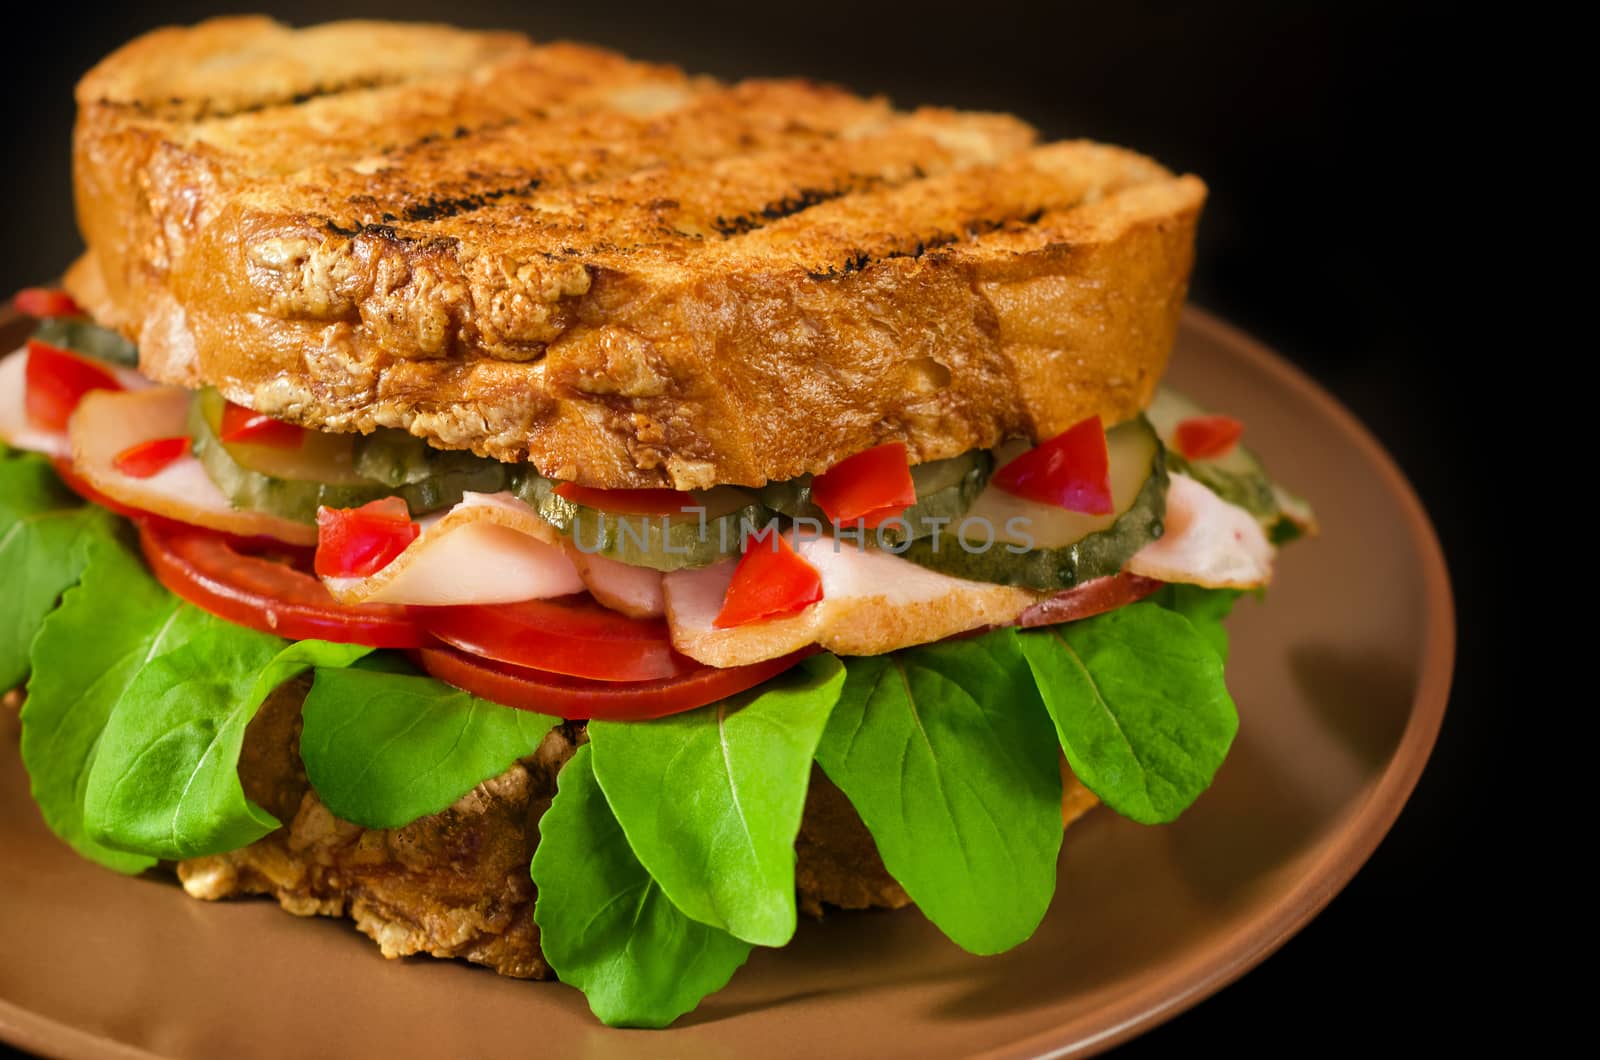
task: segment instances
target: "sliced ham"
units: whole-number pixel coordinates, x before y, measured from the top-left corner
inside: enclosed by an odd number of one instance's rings
[[[633,566],[598,555],[586,553],[569,543],[567,549],[580,577],[592,596],[605,607],[636,618],[657,618],[666,614],[662,572],[649,568]]]
[[[436,606],[511,603],[580,593],[585,587],[555,530],[529,506],[507,493],[489,495],[466,493],[462,502],[443,515],[422,521],[423,532],[397,559],[367,578],[324,578],[324,583],[340,603],[376,603]]]
[[[65,432],[44,430],[32,425],[26,414],[26,370],[27,356],[24,348],[8,355],[0,362],[0,440],[13,448],[41,453],[54,457],[71,456],[71,444]]]
[[[25,346],[0,359],[0,440],[14,448],[42,453],[54,457],[67,457],[71,455],[71,442],[66,432],[40,429],[29,420],[26,413],[26,386],[27,352]],[[99,365],[111,373],[126,390],[140,390],[151,387],[151,382],[130,369],[108,364]]]
[[[68,433],[72,443],[72,459],[79,474],[97,491],[122,504],[189,524],[242,536],[263,536],[298,545],[315,545],[317,528],[255,511],[237,510],[210,478],[198,460],[188,454],[148,478],[134,478],[116,469],[115,457],[135,445],[157,439],[188,435],[187,421],[191,392],[180,388],[162,387],[132,392],[95,391],[87,394],[72,416]]]
[[[1169,486],[1164,535],[1138,552],[1126,565],[1126,571],[1148,578],[1219,588],[1251,589],[1270,583],[1274,550],[1256,518],[1246,510],[1225,501],[1199,482],[1183,474],[1172,474]]]
[[[842,655],[870,655],[940,639],[978,628],[1011,624],[1043,595],[1023,589],[965,580],[929,570],[889,553],[864,550],[826,537],[795,540],[796,552],[820,572],[824,598],[796,616],[721,630],[712,625],[720,610],[737,561],[729,559],[704,569],[672,572],[664,578],[667,615],[674,647],[695,660],[718,667],[745,665],[781,656],[814,643]]]

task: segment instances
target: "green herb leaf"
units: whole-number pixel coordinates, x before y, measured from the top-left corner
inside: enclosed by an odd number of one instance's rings
[[[311,666],[344,667],[372,649],[314,641],[291,643],[213,618],[186,643],[146,664],[120,699],[103,732],[85,790],[84,817],[91,837],[107,846],[172,860],[226,852],[247,845],[278,827],[279,821],[246,798],[236,770],[246,727],[268,695],[281,684]]]
[[[1230,613],[1242,591],[1229,589],[1214,589],[1178,583],[1169,583],[1150,596],[1149,601],[1183,615],[1206,640],[1225,664],[1229,648],[1229,636],[1223,623]]]
[[[500,775],[516,761],[534,752],[557,719],[482,700],[428,677],[357,669],[317,669],[314,685],[304,703],[300,750],[310,782],[334,815],[372,829],[396,828],[443,810],[484,781]]]
[[[153,858],[112,850],[91,838],[84,824],[84,793],[105,725],[126,689],[149,660],[180,645],[213,619],[169,594],[144,569],[139,558],[108,532],[105,538],[91,545],[80,583],[66,592],[59,608],[46,618],[32,648],[32,673],[22,714],[22,757],[31,779],[33,795],[51,829],[84,856],[117,871],[139,872],[155,863]]]
[[[688,916],[752,943],[780,947],[792,937],[796,924],[794,850],[816,747],[844,681],[844,667],[830,655],[811,657],[784,675],[753,690],[697,710],[641,723],[592,722],[588,729],[596,776],[636,855],[673,903]]]
[[[62,486],[44,457],[0,449],[0,571],[4,571],[4,602],[0,606],[0,693],[20,686],[28,676],[30,646],[46,616],[55,608],[63,592],[77,581],[87,561],[91,541],[111,538],[117,521],[105,510],[84,506]]]
[[[1073,771],[1082,782],[1112,809],[1141,823],[1164,823],[1175,819],[1209,785],[1237,730],[1237,712],[1224,684],[1221,660],[1213,646],[1183,615],[1149,603],[1137,603],[1088,619],[1023,634],[1023,649]]]
[[[1000,953],[1029,938],[1042,918],[1054,893],[1056,860],[1062,837],[1059,760],[1046,715],[1012,631],[1002,630],[980,637],[847,661],[848,677],[816,756],[829,778],[844,791],[872,833],[887,868],[932,922],[961,947],[978,954]]]
[[[690,919],[673,905],[634,854],[599,785],[592,767],[592,747],[585,745],[559,773],[557,796],[540,822],[540,840],[530,868],[538,892],[534,914],[544,955],[563,981],[583,991],[595,1016],[610,1026],[663,1027],[695,1007],[703,997],[722,988],[745,961],[753,947],[724,932]]]

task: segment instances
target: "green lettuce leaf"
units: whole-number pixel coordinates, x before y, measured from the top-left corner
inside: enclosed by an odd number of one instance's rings
[[[4,599],[0,606],[0,693],[20,686],[28,676],[30,647],[46,616],[55,608],[63,592],[78,581],[94,543],[114,536],[116,520],[108,511],[84,505],[58,481],[47,460],[35,454],[20,454],[0,447],[0,571],[4,571]]]
[[[303,707],[300,751],[309,778],[319,797],[336,816],[370,828],[397,828],[444,809],[479,784],[498,775],[535,750],[558,719],[498,705],[420,675],[360,669],[319,669]]]
[[[1079,779],[1112,809],[1143,824],[1164,823],[1175,819],[1209,785],[1237,730],[1237,712],[1224,684],[1222,662],[1213,646],[1183,615],[1151,603],[1136,603],[1092,618],[1022,634],[1022,646],[1071,767]]]
[[[1214,589],[1178,583],[1169,583],[1147,598],[1151,602],[1184,615],[1195,629],[1213,648],[1224,664],[1228,658],[1229,638],[1223,622],[1231,613],[1234,605],[1242,591],[1229,589]]]
[[[594,1014],[607,1025],[660,1028],[696,1007],[702,998],[722,988],[750,954],[751,945],[687,917],[673,905],[634,854],[599,785],[592,767],[592,747],[585,745],[559,773],[557,796],[540,822],[540,840],[530,868],[538,892],[534,914],[544,955],[563,981],[583,991]]]
[[[794,843],[798,832],[816,747],[844,681],[844,668],[833,656],[811,657],[781,677],[746,692],[701,709],[641,723],[592,722],[588,729],[597,779],[636,856],[675,905],[691,918],[758,945],[781,946],[792,937],[796,924]]]
[[[1002,630],[979,637],[847,661],[848,679],[820,744],[816,758],[831,780],[843,790],[872,833],[887,868],[932,922],[961,947],[980,955],[1002,952],[1029,938],[1042,918],[1054,893],[1056,861],[1062,837],[1060,764],[1050,725],[1012,630]]]
[[[226,852],[247,845],[278,827],[279,821],[246,798],[236,770],[246,727],[268,695],[278,686],[311,666],[344,667],[372,651],[368,648],[315,641],[292,643],[213,618],[183,645],[152,660],[139,671],[117,704],[102,733],[84,794],[84,821],[93,840],[118,849],[173,860]]]
[[[91,838],[84,824],[84,799],[88,779],[106,724],[126,689],[149,660],[178,646],[215,619],[171,595],[146,572],[139,558],[109,534],[88,550],[89,562],[78,585],[65,593],[60,607],[46,618],[32,648],[32,673],[22,714],[21,755],[30,776],[34,797],[51,829],[84,856],[120,872],[139,872],[155,863],[150,857],[112,850]]]

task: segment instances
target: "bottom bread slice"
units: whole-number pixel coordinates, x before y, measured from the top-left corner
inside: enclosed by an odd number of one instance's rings
[[[347,916],[391,958],[416,955],[466,959],[511,977],[541,979],[555,976],[542,954],[532,908],[537,894],[527,869],[538,841],[538,823],[556,793],[556,774],[587,738],[583,722],[567,722],[552,729],[535,753],[460,798],[446,810],[395,829],[367,829],[334,816],[312,790],[299,757],[300,714],[309,678],[284,684],[270,696],[246,732],[239,772],[246,795],[286,824],[255,843],[229,853],[177,862],[176,873],[187,894],[207,901],[265,894],[295,915]],[[912,900],[887,871],[866,828],[842,792],[815,768],[795,849],[799,909],[817,918],[827,909],[905,908]],[[1063,822],[1069,824],[1097,803],[1063,764]],[[12,694],[5,705],[15,708],[21,698]]]

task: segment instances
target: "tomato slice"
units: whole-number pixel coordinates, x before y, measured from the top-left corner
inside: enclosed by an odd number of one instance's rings
[[[192,442],[187,436],[154,439],[134,445],[123,451],[114,458],[113,465],[118,471],[135,478],[150,478],[181,458],[189,452]]]
[[[21,290],[14,296],[13,303],[18,312],[34,318],[46,318],[82,315],[83,311],[71,296],[64,291],[57,289],[33,287]]]
[[[606,682],[633,682],[661,680],[684,676],[701,665],[674,651],[663,619],[636,619],[605,608],[584,593],[557,598],[491,606],[464,606],[418,610],[424,628],[440,640],[471,655],[528,669]]]
[[[696,503],[693,493],[667,489],[598,489],[580,486],[573,483],[561,483],[554,491],[557,495],[574,503],[599,510],[619,514],[680,515],[685,507],[693,507]]]
[[[91,360],[35,339],[28,339],[27,346],[25,409],[29,420],[42,429],[64,431],[73,412],[86,393],[94,390],[120,390],[124,389],[109,371]]]
[[[917,501],[915,488],[910,472],[906,446],[902,443],[887,443],[851,456],[814,478],[811,487],[811,498],[835,524],[849,524],[863,519],[867,528],[874,528],[902,513]]]
[[[1020,617],[1017,624],[1025,628],[1063,623],[1090,617],[1137,601],[1153,593],[1164,585],[1163,581],[1126,573],[1096,578],[1050,597],[1028,608]]]
[[[388,605],[339,605],[317,578],[301,569],[308,560],[307,550],[285,547],[278,555],[249,552],[223,535],[162,520],[140,520],[139,527],[141,546],[148,565],[161,583],[179,597],[227,621],[293,640],[316,639],[394,649],[416,649],[429,640],[407,608]]]
[[[1232,450],[1242,435],[1244,427],[1241,421],[1225,415],[1207,415],[1185,419],[1177,425],[1174,436],[1176,447],[1184,457],[1191,460],[1214,459],[1222,457]]]
[[[231,444],[247,444],[284,449],[301,448],[306,431],[299,426],[275,419],[228,401],[224,408],[218,435],[220,441]]]
[[[1110,514],[1113,510],[1109,471],[1109,458],[1105,432],[1100,418],[1094,415],[1012,460],[995,474],[993,484],[1006,492],[1024,498],[1087,514]]]
[[[783,673],[817,649],[807,649],[767,662],[727,669],[701,666],[679,676],[657,681],[625,683],[594,681],[546,673],[471,656],[449,647],[421,649],[414,658],[429,675],[480,697],[502,705],[574,720],[647,720],[694,709],[739,693]]]
[[[796,553],[785,538],[770,528],[746,537],[743,554],[736,568],[722,607],[712,624],[717,628],[727,628],[796,614],[824,597],[819,572]]]
[[[317,515],[319,534],[315,560],[315,573],[323,577],[368,577],[387,566],[410,546],[420,534],[420,528],[412,521],[405,500],[390,496],[353,509],[319,508]]]

